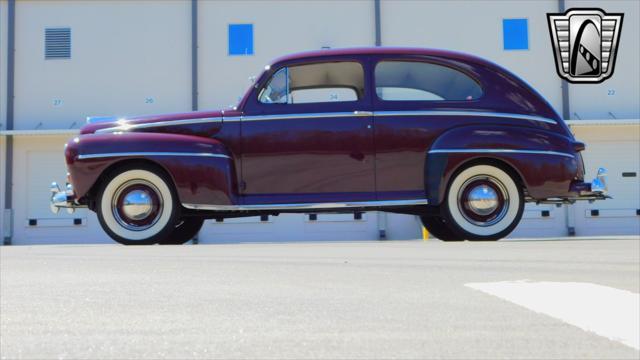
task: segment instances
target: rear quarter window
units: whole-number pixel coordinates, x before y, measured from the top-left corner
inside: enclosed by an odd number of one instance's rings
[[[376,93],[379,99],[386,101],[464,101],[475,100],[481,97],[483,93],[482,88],[477,81],[460,71],[450,67],[426,62],[412,61],[381,61],[376,65],[374,74]]]

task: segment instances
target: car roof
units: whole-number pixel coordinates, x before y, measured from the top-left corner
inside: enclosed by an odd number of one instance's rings
[[[351,48],[343,48],[327,49],[299,52],[280,57],[274,60],[272,64],[284,62],[316,58],[328,57],[347,56],[387,55],[411,55],[440,57],[460,60],[466,62],[476,62],[487,63],[488,61],[473,55],[449,50],[411,47],[355,47]]]

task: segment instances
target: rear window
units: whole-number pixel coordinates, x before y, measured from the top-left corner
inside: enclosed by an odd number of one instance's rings
[[[375,70],[375,84],[377,97],[386,101],[454,101],[475,100],[482,96],[482,89],[476,81],[462,72],[449,67],[425,62],[411,61],[382,61],[377,64]]]

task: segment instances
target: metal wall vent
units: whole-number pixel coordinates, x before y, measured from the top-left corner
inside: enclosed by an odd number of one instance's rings
[[[71,59],[71,28],[45,28],[45,59]]]

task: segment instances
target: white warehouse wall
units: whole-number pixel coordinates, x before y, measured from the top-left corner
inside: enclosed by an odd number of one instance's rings
[[[15,129],[63,129],[82,126],[87,115],[128,115],[191,110],[190,91],[190,2],[186,1],[82,1],[21,1],[16,1],[15,106]],[[71,27],[71,59],[44,60],[44,30],[48,27]],[[54,106],[54,100],[62,100],[61,106]]]
[[[304,1],[298,2],[286,1],[199,1],[199,108],[204,109],[219,108],[237,104],[238,100],[251,85],[248,77],[257,76],[275,58],[294,52],[320,49],[325,46],[333,48],[359,46],[373,46],[375,42],[374,7],[373,1],[350,0],[337,2],[317,1]],[[228,56],[228,24],[253,24],[254,34],[254,56]]]

